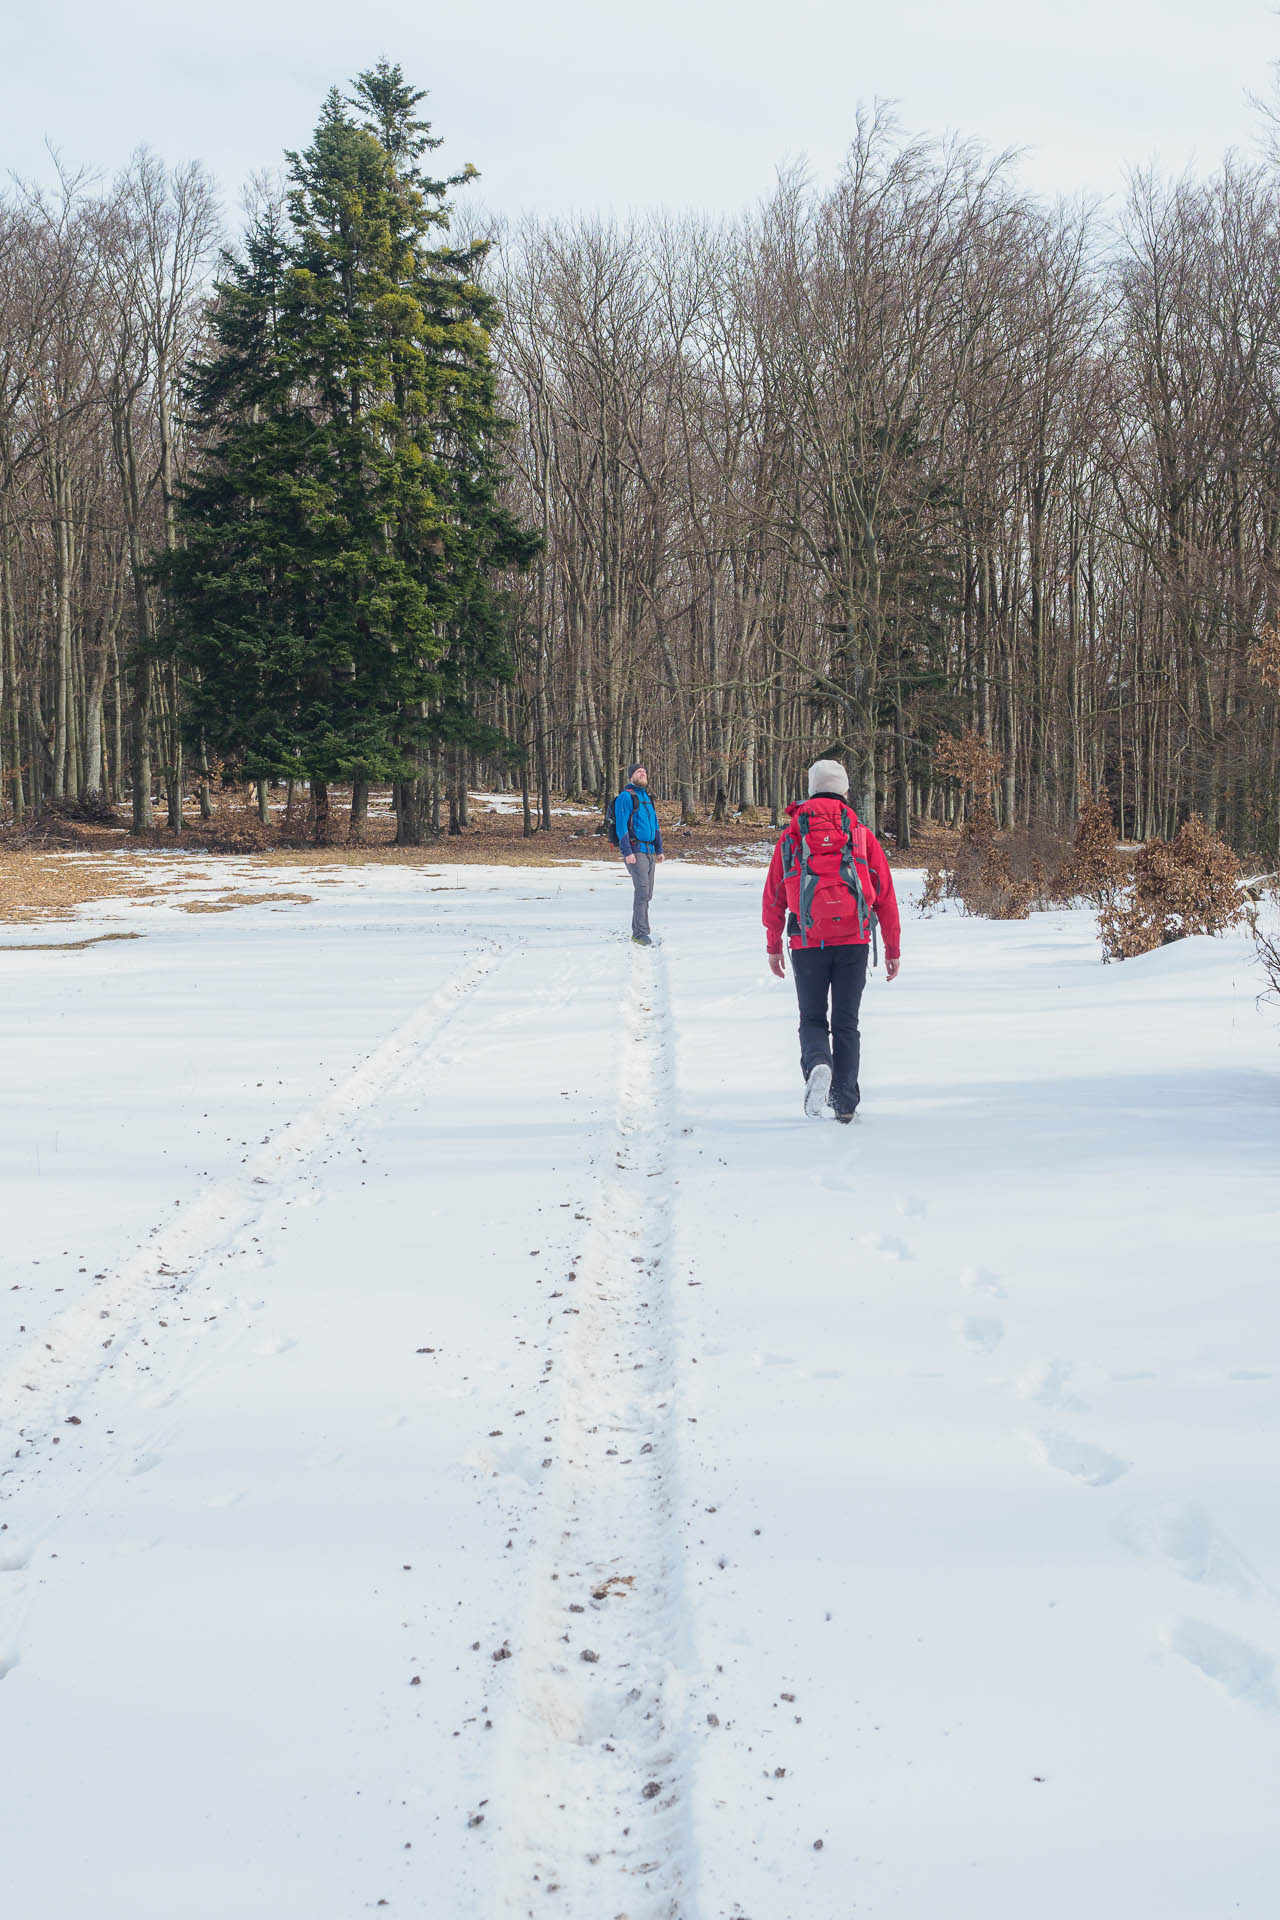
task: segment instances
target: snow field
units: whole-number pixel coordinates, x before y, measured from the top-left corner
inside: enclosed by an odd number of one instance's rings
[[[404,1913],[573,1920],[978,1920],[1206,1920],[1274,1912],[1280,1656],[1280,1319],[1274,1282],[1280,1058],[1244,941],[1199,942],[1102,970],[1086,914],[1042,915],[1018,927],[906,916],[904,975],[864,1003],[864,1119],[852,1129],[802,1120],[791,986],[764,973],[756,873],[665,864],[655,900],[656,954],[629,947],[627,882],[613,870],[328,870],[314,900],[190,920],[172,902],[88,908],[79,918],[147,937],[70,954],[3,954],[5,1241],[0,1299],[0,1856],[18,1920]],[[268,888],[250,863],[184,861],[185,888]]]

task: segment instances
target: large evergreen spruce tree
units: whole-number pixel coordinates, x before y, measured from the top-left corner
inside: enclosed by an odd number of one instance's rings
[[[317,838],[327,837],[329,781],[352,782],[354,822],[359,823],[369,780],[395,781],[401,841],[421,838],[426,757],[441,742],[493,749],[501,740],[475,718],[473,697],[509,672],[502,575],[529,562],[536,544],[500,503],[502,429],[488,342],[496,307],[475,281],[484,248],[449,247],[447,193],[474,173],[434,180],[418,164],[434,141],[398,66],[383,63],[359,77],[349,101],[331,92],[308,150],[290,154],[287,207],[258,217],[215,292],[210,350],[191,372],[190,407],[204,453],[180,506],[181,547],[160,564],[167,594],[166,643],[185,666],[190,731],[249,778],[292,776],[312,782]]]

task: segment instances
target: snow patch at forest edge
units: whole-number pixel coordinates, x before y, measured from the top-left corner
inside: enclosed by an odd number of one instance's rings
[[[233,1910],[328,1920],[387,1903],[392,1911],[843,1920],[852,1907],[905,1920],[1270,1917],[1278,1869],[1280,1322],[1273,1277],[1280,1054],[1245,938],[1194,942],[1102,969],[1089,915],[1057,912],[1012,925],[907,917],[903,977],[866,996],[863,1125],[803,1121],[790,987],[764,973],[756,873],[667,864],[655,899],[656,957],[626,944],[627,881],[614,869],[460,870],[348,869],[312,903],[191,918],[162,901],[83,913],[150,937],[73,952],[0,954],[10,1095],[0,1112],[7,1227],[0,1321],[7,1455],[0,1484],[0,1851],[22,1920],[222,1920]]]

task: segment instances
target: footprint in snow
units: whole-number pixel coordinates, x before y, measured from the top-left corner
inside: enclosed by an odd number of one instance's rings
[[[0,1650],[0,1679],[4,1678],[19,1664],[20,1655],[15,1648],[11,1648]]]
[[[1098,1487],[1110,1484],[1128,1471],[1129,1463],[1103,1449],[1059,1431],[1042,1431],[1038,1437],[1045,1460],[1050,1466],[1088,1485]]]
[[[991,1354],[1003,1338],[1005,1330],[1004,1323],[997,1318],[971,1315],[955,1325],[960,1340],[972,1351],[985,1354]]]
[[[520,1443],[499,1448],[473,1448],[461,1457],[463,1467],[501,1479],[515,1479],[529,1487],[536,1485],[541,1477],[541,1465],[539,1457],[531,1448]]]
[[[1019,1379],[1017,1389],[1020,1397],[1044,1406],[1066,1411],[1085,1411],[1088,1403],[1069,1391],[1069,1382],[1074,1370],[1073,1363],[1062,1359],[1033,1363]]]
[[[1268,1654],[1231,1634],[1202,1621],[1184,1618],[1162,1635],[1167,1646],[1226,1692],[1230,1697],[1272,1713],[1280,1709],[1275,1680],[1275,1660]]]
[[[273,1357],[292,1350],[297,1342],[291,1337],[280,1334],[270,1334],[263,1339],[259,1346],[258,1351],[262,1357]]]
[[[914,1257],[911,1249],[907,1243],[899,1237],[885,1234],[880,1236],[870,1235],[864,1236],[863,1244],[888,1257],[903,1262],[911,1261]]]
[[[154,1452],[144,1452],[136,1457],[127,1469],[129,1477],[136,1477],[149,1473],[161,1464],[163,1456]]]
[[[1120,1531],[1123,1539],[1134,1551],[1169,1560],[1184,1578],[1198,1584],[1219,1588],[1243,1599],[1252,1597],[1260,1583],[1248,1563],[1201,1509],[1189,1504],[1172,1503],[1132,1514]]]
[[[113,1549],[116,1556],[122,1558],[133,1558],[152,1551],[160,1545],[162,1536],[158,1533],[142,1536],[125,1536],[116,1540]]]
[[[29,1557],[28,1551],[15,1543],[0,1543],[0,1573],[21,1571],[27,1566]]]
[[[918,1194],[907,1194],[898,1200],[898,1210],[903,1216],[908,1218],[923,1219],[927,1216],[928,1208],[926,1200]]]
[[[984,1268],[971,1268],[964,1271],[960,1277],[961,1284],[966,1290],[990,1299],[1006,1299],[1006,1291],[995,1274]]]

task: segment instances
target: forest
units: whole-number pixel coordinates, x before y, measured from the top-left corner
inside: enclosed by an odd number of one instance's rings
[[[999,825],[1067,830],[1085,798],[1104,793],[1123,839],[1167,838],[1192,814],[1240,851],[1275,856],[1280,817],[1280,171],[1231,157],[1214,177],[1134,175],[1123,206],[1045,205],[1021,188],[1015,164],[959,140],[908,139],[887,111],[861,117],[838,180],[783,173],[771,198],[732,221],[683,213],[507,222],[468,204],[468,175],[425,181],[417,94],[386,64],[401,122],[329,99],[314,144],[281,187],[260,183],[240,239],[230,239],[215,184],[198,163],[170,169],[144,148],[114,182],[64,171],[55,191],[14,182],[0,210],[0,819],[124,808],[136,831],[179,833],[225,783],[303,786],[317,837],[332,835],[328,783],[349,786],[356,838],[370,781],[393,786],[402,840],[463,825],[471,786],[525,786],[531,826],[550,825],[552,795],[606,797],[635,756],[686,821],[783,806],[818,752],[845,758],[861,814],[900,847],[962,805],[951,742],[972,732],[992,750]],[[249,295],[271,316],[271,387],[223,378]],[[352,224],[352,179],[316,184],[325,141],[376,172],[389,213]],[[323,511],[346,515],[320,561],[316,435],[345,479]],[[213,585],[219,544],[234,518],[236,552],[270,547],[272,566]],[[316,291],[341,249],[349,333]],[[348,476],[374,471],[378,489],[356,542]],[[279,488],[292,446],[313,463],[282,507]],[[287,417],[292,436],[267,445],[259,428]]]

